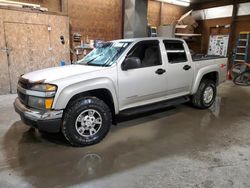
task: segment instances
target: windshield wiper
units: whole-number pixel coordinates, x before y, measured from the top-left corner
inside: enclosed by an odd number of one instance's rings
[[[119,54],[120,54],[120,52],[121,52],[125,44],[127,43],[124,43],[119,50],[117,50],[116,54],[111,58],[109,56],[108,61],[106,61],[106,63],[104,63],[102,66],[106,66],[107,64],[113,61],[114,58]],[[111,59],[111,60],[110,59]],[[109,61],[110,60],[110,61]]]
[[[86,61],[86,65],[87,65],[98,58],[99,57],[103,55],[104,54],[100,54],[98,55],[92,59],[87,62]]]

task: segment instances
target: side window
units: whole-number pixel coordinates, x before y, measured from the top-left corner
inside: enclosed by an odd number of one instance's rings
[[[167,54],[168,59],[169,63],[178,63],[187,62],[187,58],[186,53],[184,48],[183,43],[182,41],[174,40],[165,40],[164,43]]]
[[[137,43],[130,51],[128,54],[128,57],[136,57],[140,59],[142,64],[142,67],[147,67],[160,65],[162,64],[161,59],[161,57],[159,45],[159,41],[157,40],[154,41],[145,41]]]

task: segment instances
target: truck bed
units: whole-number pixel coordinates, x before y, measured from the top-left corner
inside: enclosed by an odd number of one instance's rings
[[[192,60],[195,61],[210,60],[212,59],[225,58],[224,56],[214,55],[209,55],[199,54],[195,54],[193,55],[192,56]]]

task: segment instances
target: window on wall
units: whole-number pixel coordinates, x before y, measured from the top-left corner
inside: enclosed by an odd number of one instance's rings
[[[131,50],[128,54],[129,54],[128,57],[136,57],[140,59],[142,64],[142,67],[147,67],[160,65],[162,64],[161,60],[161,56],[159,46],[159,41],[157,40],[153,40],[151,41],[143,41],[136,44]]]
[[[182,41],[174,40],[165,40],[164,43],[167,54],[169,64],[170,63],[178,63],[187,62],[187,58],[183,43]]]

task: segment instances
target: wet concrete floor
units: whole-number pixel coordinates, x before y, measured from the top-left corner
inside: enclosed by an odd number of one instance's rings
[[[99,144],[83,148],[70,147],[60,134],[42,134],[37,131],[32,131],[20,121],[12,106],[15,95],[8,95],[0,96],[0,187],[115,187],[168,187],[173,188],[178,187],[213,188],[211,187],[229,188],[250,187],[250,87],[244,87],[234,86],[230,81],[219,87],[215,105],[209,110],[200,110],[184,105],[152,112],[138,116],[123,118],[117,126],[113,126],[107,137]]]

